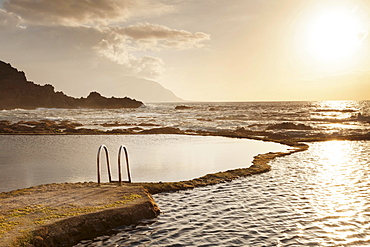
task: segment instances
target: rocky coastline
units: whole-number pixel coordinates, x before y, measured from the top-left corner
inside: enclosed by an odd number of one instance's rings
[[[107,98],[96,92],[92,92],[85,98],[76,98],[66,95],[62,92],[55,92],[53,85],[47,84],[42,86],[29,81],[28,82],[24,72],[18,70],[7,63],[0,61],[0,109],[15,109],[19,108],[24,109],[49,108],[65,108],[69,109],[76,108],[137,108],[144,105],[143,102],[126,97],[122,98],[114,98],[116,97]]]
[[[370,140],[370,133],[361,134],[343,135],[337,133],[329,134],[318,133],[310,136],[295,134],[294,135],[272,132],[267,130],[290,126],[286,123],[272,126],[265,131],[258,131],[248,130],[244,128],[237,128],[233,130],[223,130],[211,131],[187,129],[185,130],[178,128],[167,126],[161,126],[156,124],[148,123],[131,124],[115,122],[116,123],[105,123],[101,124],[95,128],[88,128],[79,123],[66,120],[58,121],[45,120],[12,122],[7,120],[2,120],[0,123],[0,134],[10,134],[21,135],[25,134],[42,135],[58,134],[61,135],[101,135],[112,134],[116,135],[123,134],[179,134],[196,135],[219,136],[238,138],[245,138],[266,141],[272,141],[285,144],[304,142],[324,141],[333,140]],[[298,125],[292,127],[301,128],[308,128],[304,126]],[[108,127],[108,129],[102,129],[99,127]]]

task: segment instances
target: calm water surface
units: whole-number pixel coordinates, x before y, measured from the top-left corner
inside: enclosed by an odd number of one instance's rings
[[[98,147],[102,144],[106,144],[110,152],[110,162],[112,166],[113,179],[118,180],[117,173],[118,148],[122,143],[128,147],[132,178],[134,182],[155,181],[174,181],[187,180],[202,176],[209,173],[250,166],[253,157],[259,153],[265,153],[271,151],[285,151],[287,147],[276,143],[218,137],[193,136],[177,135],[143,135],[117,136],[113,135],[95,136],[78,135],[68,136],[55,135],[51,136],[39,135],[0,135],[0,192],[7,191],[48,183],[97,181],[96,160]],[[102,176],[103,182],[108,180],[106,169],[105,157],[102,155]],[[123,173],[125,181],[126,173]]]
[[[227,183],[175,193],[160,194],[154,196],[163,213],[156,219],[133,226],[119,228],[113,235],[100,237],[94,240],[85,241],[76,246],[370,246],[370,142],[364,141],[353,142],[343,141],[328,141],[330,142],[312,143],[307,151],[279,158],[272,162],[273,170],[267,173],[248,177]]]

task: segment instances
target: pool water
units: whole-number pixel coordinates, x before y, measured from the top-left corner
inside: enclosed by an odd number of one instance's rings
[[[250,166],[253,157],[258,154],[273,151],[285,151],[288,147],[275,143],[241,139],[234,139],[222,137],[177,135],[72,135],[68,136],[56,135],[0,135],[0,192],[8,191],[43,184],[52,183],[97,181],[97,152],[100,145],[105,144],[109,150],[113,181],[117,179],[118,148],[123,144],[127,146],[130,162],[131,174],[133,182],[151,182],[188,180],[208,174],[231,169]],[[102,182],[108,181],[104,152],[101,157]],[[122,179],[127,180],[125,171]]]

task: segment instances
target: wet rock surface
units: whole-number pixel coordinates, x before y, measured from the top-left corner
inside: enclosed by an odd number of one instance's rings
[[[309,126],[302,124],[298,124],[286,122],[284,122],[284,123],[272,125],[267,127],[267,130],[283,129],[287,129],[304,130],[312,130],[313,128]]]
[[[215,130],[211,131],[190,129],[183,130],[179,128],[171,127],[157,127],[157,124],[148,123],[132,124],[118,122],[102,124],[102,126],[111,127],[131,127],[129,128],[97,129],[93,128],[85,128],[79,123],[64,120],[60,121],[43,120],[37,121],[21,121],[14,123],[4,120],[0,122],[0,134],[84,134],[93,135],[116,134],[185,134],[196,135],[219,136],[238,138],[246,138],[267,141],[274,141],[285,144],[295,142],[308,142],[334,140],[370,140],[370,133],[358,134],[342,134],[334,132],[329,134],[321,133],[317,133],[308,135],[304,131],[312,128],[310,126],[295,124],[277,124],[271,129],[264,131],[258,131],[247,129],[243,127],[232,130]],[[300,132],[277,132],[273,130],[285,129],[283,128],[296,128],[292,130],[303,130]]]
[[[180,130],[179,128],[167,127],[163,127],[161,128],[155,128],[147,130],[144,130],[139,133],[143,134],[185,134],[185,132]]]
[[[180,106],[176,106],[175,109],[176,110],[183,110],[190,109],[193,107],[182,105],[178,105]]]
[[[77,129],[75,128],[82,126],[81,124],[68,121],[61,121],[59,122],[47,120],[35,121],[22,121],[15,123],[10,122],[5,120],[6,121],[0,121],[0,133],[5,134],[52,134],[71,133],[69,134],[78,133],[91,133],[91,134],[100,132],[97,130],[87,129],[83,128]]]

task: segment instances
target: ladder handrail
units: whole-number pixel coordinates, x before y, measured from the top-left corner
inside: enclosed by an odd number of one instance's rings
[[[100,154],[102,149],[106,150],[105,151],[106,157],[107,168],[108,172],[109,182],[112,182],[111,175],[109,160],[109,155],[107,147],[105,145],[101,145],[98,150],[97,159],[97,172],[98,184],[100,184]]]
[[[126,161],[126,165],[128,180],[129,183],[131,183],[131,178],[129,164],[128,153],[127,149],[125,145],[121,145],[119,148],[118,155],[118,162],[119,178],[119,182],[120,186],[122,183],[121,166],[121,158],[122,150],[124,150]]]
[[[110,167],[109,158],[109,154],[107,146],[106,147],[104,144],[99,147],[97,155],[97,174],[98,184],[100,184],[101,180],[101,169],[100,164],[101,152],[103,148],[104,150],[106,155],[107,171],[108,171],[109,183],[113,183],[112,179]],[[128,179],[128,182],[131,183],[131,178],[129,164],[128,152],[126,146],[122,144],[119,148],[118,155],[118,167],[119,185],[122,185],[122,179],[121,162],[122,150],[124,151],[125,155],[126,166]]]

